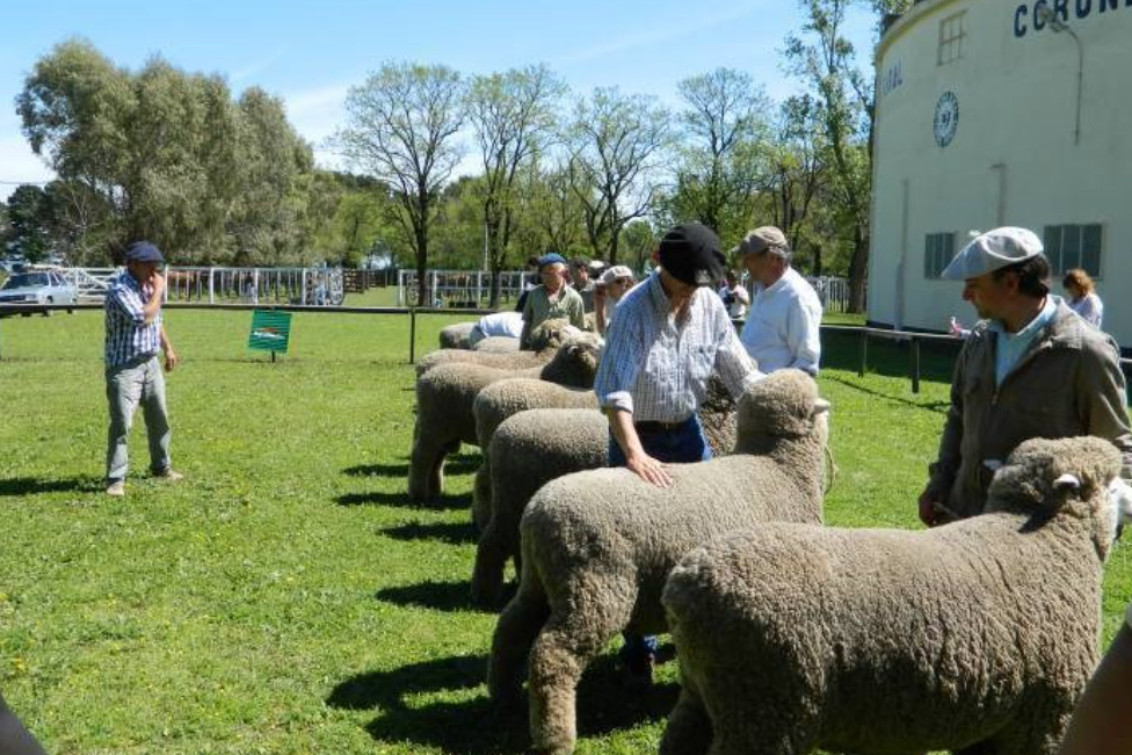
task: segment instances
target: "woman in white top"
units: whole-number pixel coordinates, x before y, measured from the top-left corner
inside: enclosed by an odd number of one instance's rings
[[[1102,328],[1103,310],[1103,303],[1095,292],[1093,282],[1090,276],[1082,269],[1072,269],[1066,273],[1062,283],[1063,287],[1069,295],[1066,304],[1084,319],[1098,328]]]

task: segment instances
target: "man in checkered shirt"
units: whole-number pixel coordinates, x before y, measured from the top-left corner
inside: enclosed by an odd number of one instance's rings
[[[112,280],[104,302],[106,337],[105,343],[106,385],[110,419],[107,456],[107,495],[123,496],[128,468],[128,436],[136,406],[142,404],[148,437],[152,475],[171,481],[179,480],[183,476],[172,469],[169,453],[171,431],[167,415],[164,377],[157,358],[158,351],[163,352],[166,371],[172,371],[179,360],[163,327],[161,312],[165,282],[157,267],[164,262],[160,249],[148,242],[140,241],[130,245],[126,252],[126,270]]]

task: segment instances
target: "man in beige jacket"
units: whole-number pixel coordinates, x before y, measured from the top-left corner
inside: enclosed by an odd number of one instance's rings
[[[1113,339],[1084,321],[1048,290],[1050,269],[1037,236],[1027,229],[1006,227],[977,236],[948,264],[941,277],[964,281],[963,298],[974,305],[982,321],[974,327],[958,358],[951,390],[951,402],[936,462],[930,466],[930,480],[919,500],[919,518],[930,526],[983,513],[988,485],[997,465],[1022,441],[1035,437],[1053,438],[1090,435],[1110,440],[1124,457],[1123,478],[1132,480],[1132,438],[1126,408],[1125,380],[1119,364],[1119,350]]]

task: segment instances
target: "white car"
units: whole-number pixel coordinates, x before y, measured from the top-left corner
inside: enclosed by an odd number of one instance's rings
[[[76,304],[78,296],[77,288],[69,283],[58,273],[47,271],[17,273],[8,278],[0,288],[0,304]]]

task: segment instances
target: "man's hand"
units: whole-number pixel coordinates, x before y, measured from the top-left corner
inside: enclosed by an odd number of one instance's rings
[[[936,506],[937,502],[929,487],[924,490],[919,497],[918,501],[919,515],[920,520],[928,527],[934,527],[938,523],[938,510]]]
[[[626,466],[643,480],[658,487],[667,488],[671,486],[673,481],[665,465],[656,459],[644,453],[627,458]]]
[[[175,351],[170,346],[164,350],[164,355],[165,363],[164,368],[166,372],[172,372],[179,362],[179,358]]]

